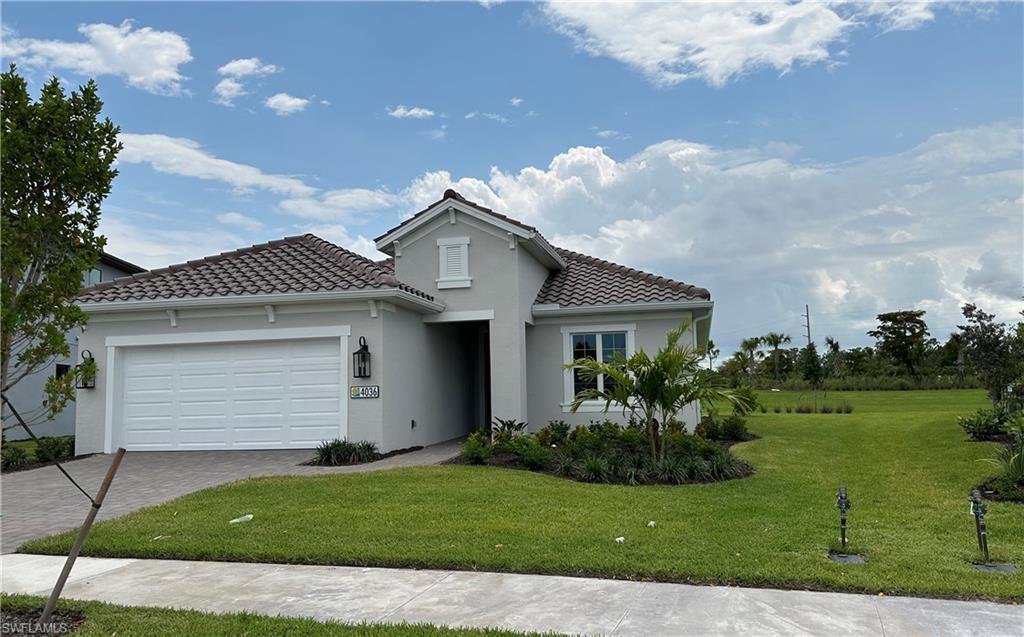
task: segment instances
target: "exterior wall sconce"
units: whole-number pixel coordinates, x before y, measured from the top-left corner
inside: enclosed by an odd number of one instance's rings
[[[365,337],[359,337],[359,349],[353,355],[353,376],[356,378],[369,378],[371,375],[371,357]]]
[[[78,389],[94,389],[96,385],[96,365],[92,354],[90,350],[86,349],[81,352],[82,364],[77,376],[75,387]]]

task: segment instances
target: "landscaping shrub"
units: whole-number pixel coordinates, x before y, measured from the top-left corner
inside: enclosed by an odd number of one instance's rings
[[[473,464],[482,464],[493,454],[493,447],[489,438],[483,431],[478,431],[471,434],[463,445],[462,450],[462,457],[469,462]]]
[[[335,439],[322,442],[317,448],[314,463],[319,465],[334,466],[357,464],[375,461],[382,456],[378,451],[376,443],[369,441],[350,442],[346,439]]]
[[[974,415],[958,417],[958,423],[971,440],[981,441],[994,440],[1005,434],[1012,417],[1009,407],[1001,405],[991,408],[978,410]]]
[[[747,430],[745,419],[738,415],[733,414],[723,420],[719,431],[720,439],[735,441],[740,441],[748,439],[750,435]]]
[[[546,467],[550,459],[551,454],[549,449],[538,442],[536,438],[528,436],[518,436],[513,439],[511,446],[512,451],[518,461],[529,470],[537,470]]]
[[[571,426],[564,421],[559,420],[557,421],[552,421],[547,425],[535,434],[537,441],[541,444],[547,447],[561,445],[567,438],[571,430]]]
[[[792,406],[788,405],[786,405],[785,409],[786,413],[792,413],[793,409]]]
[[[775,413],[780,413],[783,411],[782,410],[781,406],[777,405],[773,407],[774,414]]]
[[[522,434],[527,429],[527,423],[518,421],[514,419],[505,419],[495,418],[492,424],[492,442],[496,447],[504,449],[508,447],[514,436]]]
[[[62,436],[56,437],[40,438],[37,444],[36,455],[37,460],[43,462],[58,460],[62,460],[73,457],[74,453],[74,436]]]
[[[698,436],[708,440],[716,440],[720,437],[719,426],[715,418],[710,415],[704,415],[695,428],[694,433]]]
[[[577,463],[574,467],[574,474],[577,479],[586,482],[607,482],[612,474],[612,469],[607,458],[599,453],[591,453],[584,457],[581,462]]]
[[[1017,426],[1010,433],[1011,439],[1009,443],[1000,446],[993,457],[983,459],[996,468],[998,472],[996,476],[986,483],[985,487],[996,492],[997,498],[1018,501],[1024,501],[1024,428]]]
[[[29,462],[29,457],[27,451],[21,447],[8,445],[3,447],[2,451],[0,451],[0,468],[5,471],[21,468]]]
[[[663,434],[661,441],[662,447],[656,460],[652,460],[649,439],[640,428],[633,426],[623,427],[612,421],[596,421],[569,431],[565,423],[555,422],[534,434],[510,434],[502,446],[492,442],[484,432],[476,432],[463,444],[461,461],[472,464],[493,464],[501,466],[517,466],[525,469],[549,473],[584,482],[634,485],[651,484],[677,484],[727,479],[747,475],[753,471],[748,464],[738,459],[719,443],[687,432],[681,426]],[[749,437],[742,417],[734,415],[725,419],[725,430],[737,440]],[[707,418],[704,427],[713,426],[718,433],[723,428],[712,418]]]

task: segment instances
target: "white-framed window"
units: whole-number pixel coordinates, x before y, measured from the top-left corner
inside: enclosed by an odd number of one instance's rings
[[[617,353],[629,357],[635,352],[635,324],[609,324],[607,325],[572,326],[562,327],[563,347],[563,364],[569,364],[579,359],[586,358],[610,362]],[[605,382],[611,382],[603,376],[587,380],[580,377],[578,370],[563,369],[564,399],[562,404],[563,412],[571,411],[570,406],[577,394],[584,389],[595,388],[602,390],[606,388]],[[577,411],[582,412],[593,412],[602,411],[605,405],[604,401],[585,401]]]
[[[438,289],[470,287],[472,279],[469,274],[469,247],[470,241],[469,237],[454,237],[452,238],[439,238],[437,241],[439,257],[439,275],[436,281]]]

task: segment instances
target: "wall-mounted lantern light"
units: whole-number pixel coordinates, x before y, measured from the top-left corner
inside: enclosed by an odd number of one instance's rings
[[[359,339],[359,349],[353,355],[353,376],[356,378],[369,378],[371,375],[371,367],[370,362],[371,356],[365,338],[361,336]]]
[[[97,368],[92,354],[90,350],[86,349],[81,352],[82,363],[78,372],[75,386],[78,389],[95,389],[96,372]]]

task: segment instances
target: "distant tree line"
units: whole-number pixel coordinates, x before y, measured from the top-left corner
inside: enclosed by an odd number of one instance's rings
[[[877,315],[877,326],[866,333],[875,339],[875,346],[843,348],[837,339],[827,336],[821,352],[813,342],[801,348],[787,347],[793,340],[790,335],[778,332],[743,339],[737,352],[717,366],[717,371],[736,386],[747,385],[755,388],[861,390],[967,388],[984,387],[994,403],[1002,400],[1008,388],[1018,385],[1017,394],[1024,393],[1024,321],[1011,325],[996,322],[994,317],[971,303],[962,307],[965,322],[942,343],[931,335],[922,310],[901,310]],[[720,353],[710,342],[708,364],[712,365]]]

